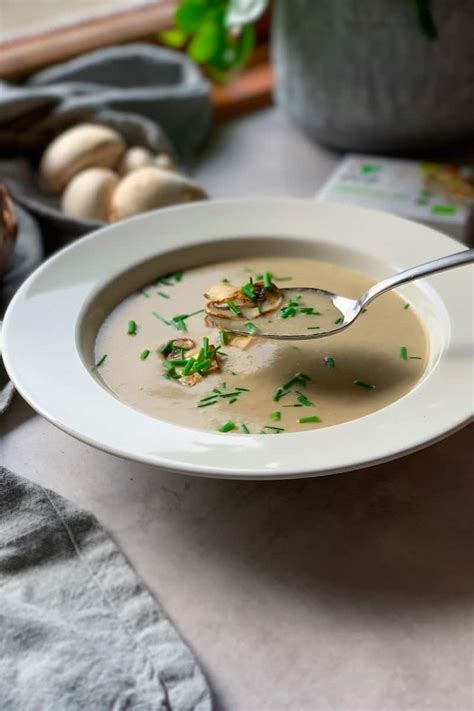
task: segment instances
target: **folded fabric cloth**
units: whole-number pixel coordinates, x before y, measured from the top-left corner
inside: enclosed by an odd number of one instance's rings
[[[0,468],[0,708],[4,711],[64,711],[112,709],[116,711],[210,711],[212,704],[210,690],[192,654],[160,607],[144,587],[123,555],[94,517],[56,494]]]
[[[60,117],[73,119],[106,108],[122,112],[138,114],[159,124],[170,138],[180,154],[186,156],[193,152],[207,135],[211,119],[211,106],[209,96],[209,85],[195,65],[183,54],[148,44],[131,44],[100,49],[32,75],[22,86],[0,81],[0,152],[17,153],[19,148],[25,150],[31,149],[40,128],[44,131]]]

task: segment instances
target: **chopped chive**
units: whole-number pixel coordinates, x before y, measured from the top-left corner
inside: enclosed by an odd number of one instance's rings
[[[299,403],[304,406],[313,406],[313,403],[303,394],[298,391],[296,391],[296,392],[298,396],[298,403]]]
[[[407,302],[404,306],[404,310],[406,310],[410,308],[410,304],[408,303]]]
[[[231,375],[233,376],[237,376],[238,374],[238,373],[234,371],[230,371]]]
[[[260,331],[259,330],[257,326],[251,322],[247,322],[245,325],[245,327],[248,333],[253,334],[254,334]]]
[[[237,390],[236,392],[226,393],[220,393],[220,397],[224,398],[224,399],[233,397],[241,395],[240,394]]]
[[[273,290],[272,277],[272,276],[271,272],[265,271],[262,275],[263,285],[264,283],[264,288],[269,290]]]
[[[183,276],[183,272],[181,271],[180,271],[172,274],[171,277],[175,279],[176,282],[180,282],[182,280]]]
[[[233,404],[233,403],[237,402],[238,398],[236,397],[234,397],[229,400],[229,404]]]
[[[281,418],[281,412],[279,411],[273,411],[271,414],[271,419],[274,421],[279,421]]]
[[[195,315],[197,315],[201,313],[204,313],[204,309],[199,309],[187,315],[183,316],[183,318],[189,318]]]
[[[187,331],[187,328],[184,320],[179,318],[174,318],[171,320],[171,324],[179,331],[183,331],[181,332]]]
[[[242,312],[232,299],[228,299],[227,301],[227,305],[228,307],[234,314],[238,316],[242,316]]]
[[[207,337],[203,337],[203,346],[204,352],[206,356],[208,355],[209,347],[209,338]]]
[[[343,321],[343,317],[341,317],[334,321],[335,326],[336,325],[340,325]]]
[[[277,427],[265,425],[263,428],[263,430],[264,430],[268,429],[276,432],[277,434],[285,431],[284,428]],[[262,433],[264,433],[263,431]]]
[[[229,283],[229,279],[228,278],[224,278],[220,280],[222,281],[220,282],[225,283]]]
[[[145,290],[143,289],[141,292],[142,295],[146,298],[150,298],[150,297],[149,293]]]
[[[312,379],[309,376],[303,373],[298,373],[294,376],[282,386],[283,390],[288,390],[293,384],[297,384],[303,387],[306,387],[306,383]]]
[[[241,387],[235,387],[235,390],[239,392],[249,392],[249,389]]]
[[[207,370],[212,364],[212,359],[206,359],[202,361],[194,364],[194,369],[195,371],[200,373],[203,371]]]
[[[209,401],[203,402],[205,401],[200,401],[197,406],[199,408],[201,408],[209,406],[216,404],[217,400],[215,399],[216,400]]]
[[[263,310],[263,305],[260,301],[257,305],[257,309],[260,314],[262,314]]]
[[[175,367],[178,366],[180,367],[188,365],[187,364],[189,359],[185,359],[175,358],[171,361]]]
[[[281,388],[278,388],[273,397],[273,401],[277,402],[283,397],[288,394],[289,391],[285,391],[284,387],[279,387]]]
[[[315,415],[311,416],[310,416],[299,418],[298,423],[303,424],[308,423],[321,422],[320,418]]]
[[[172,282],[166,277],[162,277],[157,280],[156,285],[158,285],[173,286]]]
[[[366,389],[371,389],[375,388],[375,386],[371,384],[369,384],[359,380],[355,380],[352,382],[357,385]]]
[[[296,408],[303,407],[303,404],[299,403],[295,404],[289,405],[283,405],[283,407],[290,408]]]
[[[413,356],[409,356],[409,359],[422,360],[422,357]]]
[[[255,288],[253,284],[252,283],[248,283],[241,287],[241,292],[245,294],[252,301],[256,300],[255,299]]]
[[[222,345],[225,345],[226,343],[226,332],[223,330],[219,330],[219,340]]]
[[[134,320],[130,320],[128,323],[128,327],[127,334],[130,335],[136,335],[137,329],[137,324]]]
[[[281,317],[284,319],[295,316],[297,312],[296,308],[292,306],[286,306],[288,307],[284,307],[280,310],[281,312]]]
[[[186,376],[190,374],[195,363],[195,359],[196,358],[193,357],[189,358],[182,372],[182,376]]]
[[[325,363],[328,368],[334,368],[335,366],[335,362],[334,358],[330,356],[326,356],[324,359]]]
[[[408,351],[406,346],[401,346],[399,350],[399,355],[400,359],[405,360],[405,361],[408,360]]]
[[[321,328],[318,326],[311,326],[306,328],[308,329],[306,330],[318,330]]]
[[[160,353],[166,357],[173,349],[173,342],[170,340],[160,348]]]
[[[245,424],[241,424],[241,428],[244,433],[246,434],[250,434],[250,432],[248,428]]]
[[[99,360],[96,364],[96,368],[100,367],[105,361],[108,356],[108,354],[104,354]]]
[[[157,294],[161,297],[166,299],[170,299],[171,297],[167,294],[161,291],[157,291]]]
[[[150,353],[150,351],[149,349],[145,349],[145,350],[141,352],[139,357],[140,357],[141,360],[146,360],[148,357]]]
[[[222,426],[218,428],[218,431],[221,432],[225,433],[230,431],[234,429],[236,424],[232,421],[227,421],[227,422],[222,425]]]
[[[300,307],[299,309],[300,313],[302,313],[306,315],[313,315],[317,316],[321,315],[321,312],[317,311],[315,311],[313,307]]]
[[[153,311],[152,313],[156,319],[160,320],[167,325],[171,325],[170,321],[168,321],[156,311]]]
[[[216,402],[218,397],[215,393],[214,395],[207,396],[201,399],[199,402],[206,402],[212,400]]]
[[[163,360],[163,366],[166,370],[170,371],[175,370],[175,366],[173,362],[165,360],[164,362]]]

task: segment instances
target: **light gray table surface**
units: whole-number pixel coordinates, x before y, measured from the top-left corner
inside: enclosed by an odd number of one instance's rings
[[[2,459],[13,471],[49,487],[94,512],[117,540],[141,576],[162,603],[196,653],[213,687],[217,709],[228,711],[400,711],[424,709],[466,711],[472,708],[472,603],[474,588],[472,572],[472,428],[465,428],[444,441],[409,457],[367,470],[316,479],[287,482],[246,482],[210,480],[165,473],[152,467],[131,463],[98,451],[74,439],[47,423],[17,396],[10,411],[2,419]],[[338,160],[336,155],[312,144],[287,123],[274,108],[226,124],[219,128],[193,171],[213,196],[262,195],[312,196]]]

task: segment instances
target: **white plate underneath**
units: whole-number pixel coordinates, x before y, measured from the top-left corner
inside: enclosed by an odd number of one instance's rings
[[[459,243],[427,227],[380,212],[295,199],[258,199],[198,203],[149,213],[107,227],[81,239],[48,260],[21,286],[4,317],[4,364],[18,391],[40,414],[65,431],[91,445],[123,457],[190,474],[228,478],[287,478],[322,475],[355,469],[390,460],[431,444],[463,426],[472,416],[472,270],[466,266],[402,288],[399,292],[410,301],[425,325],[431,342],[430,361],[424,376],[415,389],[395,403],[368,416],[332,427],[271,437],[211,433],[178,426],[146,415],[120,402],[99,383],[91,367],[91,347],[97,327],[108,309],[107,299],[121,297],[119,275],[130,270],[146,284],[147,263],[164,267],[162,272],[210,261],[206,243],[217,242],[220,260],[230,255],[226,248],[235,250],[236,239],[248,239],[247,245],[266,242],[268,253],[276,249],[276,238],[285,243],[287,251],[306,246],[321,259],[350,266],[378,279],[413,265],[459,251]],[[186,263],[176,263],[175,250]]]

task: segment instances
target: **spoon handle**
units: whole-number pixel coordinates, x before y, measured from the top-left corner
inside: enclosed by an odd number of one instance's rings
[[[394,275],[372,286],[366,293],[362,295],[358,301],[359,307],[363,308],[375,298],[384,293],[405,283],[410,282],[419,278],[466,264],[474,263],[474,249],[467,249],[457,253],[416,266]]]

